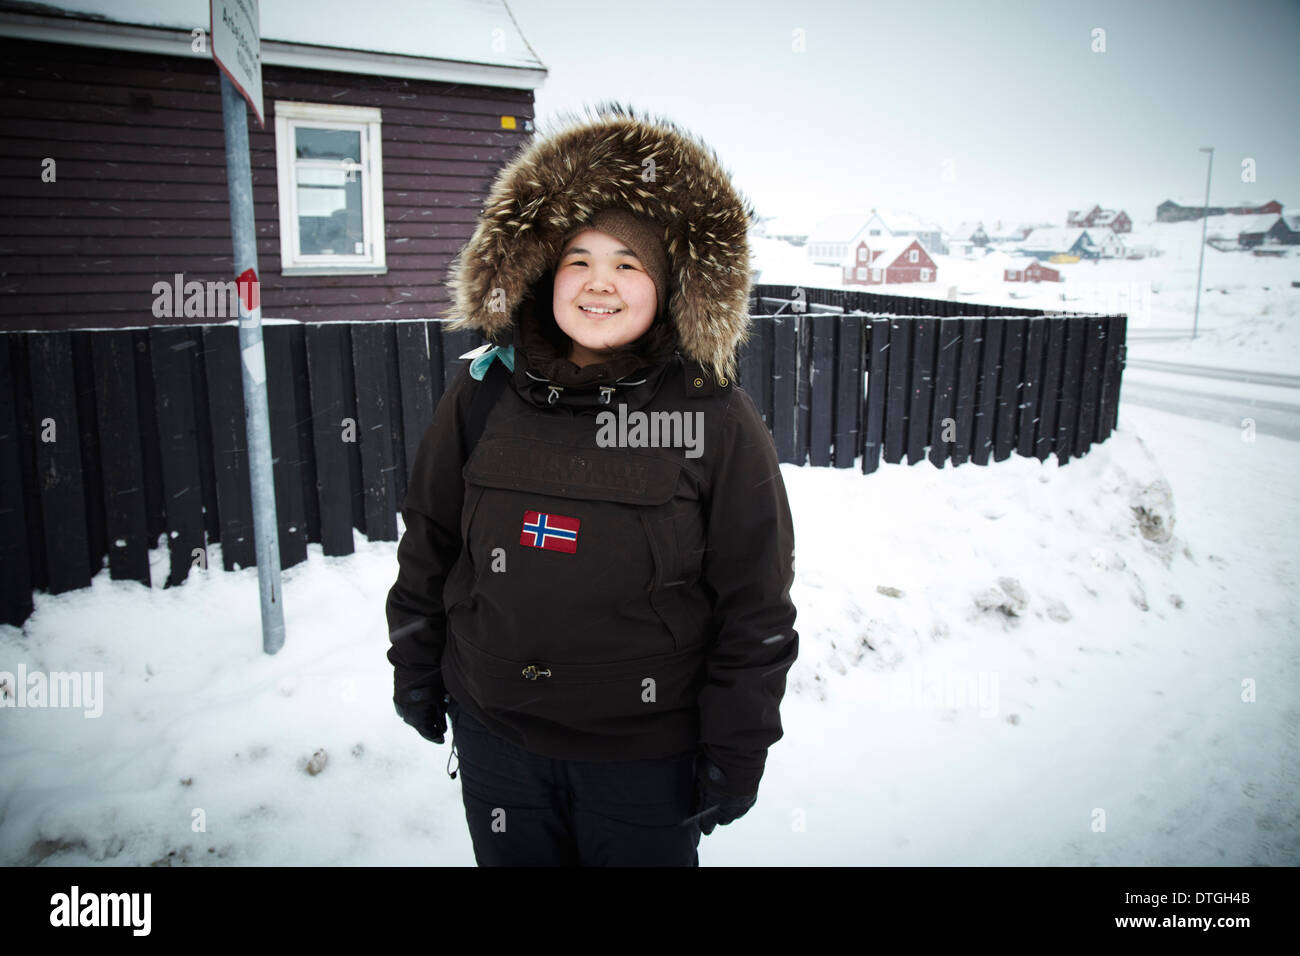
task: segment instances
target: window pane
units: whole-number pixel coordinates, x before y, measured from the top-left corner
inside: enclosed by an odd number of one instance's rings
[[[359,170],[299,169],[297,191],[300,251],[305,255],[364,255],[362,215],[362,184]]]
[[[347,159],[357,163],[361,160],[360,132],[355,130],[338,130],[295,127],[296,159]]]

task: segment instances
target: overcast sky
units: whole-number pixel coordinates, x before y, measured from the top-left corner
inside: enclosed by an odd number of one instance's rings
[[[575,0],[507,0],[523,34],[550,72],[536,96],[538,117],[601,99],[618,99],[683,124],[712,145],[761,214],[821,216],[854,208],[904,207],[948,225],[964,219],[1064,221],[1065,210],[1090,201],[1125,210],[1137,221],[1153,219],[1157,203],[1172,196],[1203,200],[1207,158],[1197,147],[1215,146],[1211,204],[1274,199],[1300,206],[1300,0],[1091,0],[1087,4],[1039,0],[911,0],[905,3],[852,0],[662,0],[652,3]],[[1242,162],[1254,159],[1256,182],[1242,182]],[[1093,52],[1096,28],[1104,30],[1105,52]],[[805,52],[795,51],[800,30]]]

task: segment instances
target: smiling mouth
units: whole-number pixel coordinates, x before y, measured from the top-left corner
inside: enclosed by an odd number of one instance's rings
[[[622,309],[600,309],[592,307],[583,306],[579,306],[580,310],[587,314],[598,316],[608,316],[616,314]]]

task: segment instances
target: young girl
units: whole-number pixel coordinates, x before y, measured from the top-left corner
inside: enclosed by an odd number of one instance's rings
[[[456,327],[480,330],[489,341],[444,393],[413,464],[398,552],[399,574],[387,600],[397,712],[424,736],[441,744],[451,715],[470,836],[479,865],[697,865],[699,835],[738,818],[754,805],[769,746],[782,736],[779,707],[798,643],[789,591],[793,576],[793,528],[773,442],[751,399],[733,382],[737,349],[747,336],[750,210],[709,148],[667,121],[643,118],[618,105],[604,105],[525,147],[498,176],[477,229],[450,272]]]

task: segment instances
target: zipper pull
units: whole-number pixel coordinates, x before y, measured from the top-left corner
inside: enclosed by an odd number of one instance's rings
[[[548,404],[553,405],[555,404],[563,388],[552,384],[548,384],[549,393],[548,394]]]
[[[523,668],[522,673],[524,678],[530,680],[536,680],[539,676],[550,677],[552,672],[548,669],[540,669],[534,665],[529,665]]]
[[[609,405],[615,388],[611,386],[600,386],[600,395],[599,402],[604,405]]]

